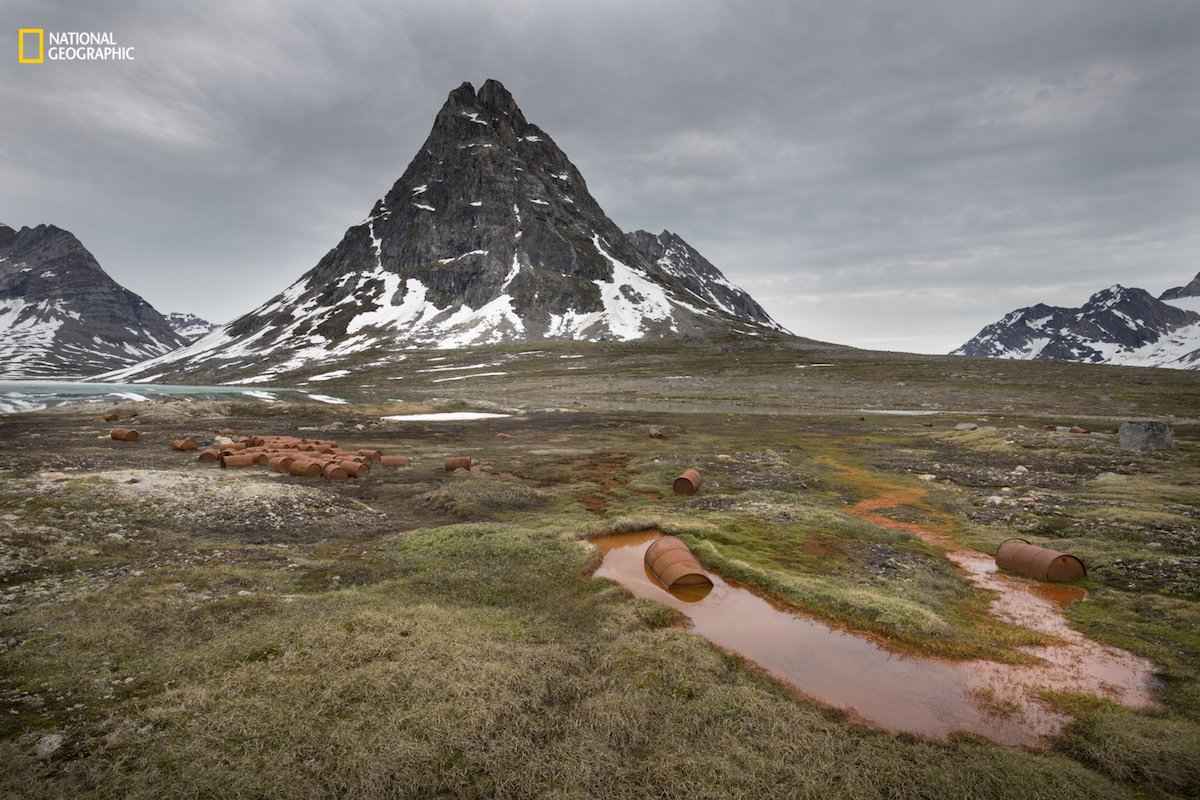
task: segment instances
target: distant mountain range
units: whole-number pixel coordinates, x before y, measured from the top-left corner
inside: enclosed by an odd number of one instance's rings
[[[168,321],[141,297],[117,284],[73,234],[49,224],[15,229],[0,224],[0,377],[62,378],[93,375],[160,356],[186,344],[186,340],[176,333]]]
[[[1095,294],[1080,308],[1069,308],[1040,304],[1015,310],[989,326],[951,354],[956,355],[1016,359],[1048,359],[1112,365],[1200,369],[1200,277],[1200,273],[1189,284],[1167,290],[1157,298],[1145,290],[1114,285]]]
[[[166,319],[170,326],[177,334],[188,342],[193,342],[211,332],[217,326],[212,323],[191,313],[172,312],[166,315]]]
[[[402,176],[314,267],[277,296],[181,350],[106,377],[126,379],[164,373],[185,374],[200,364],[210,381],[265,381],[310,363],[408,347],[446,348],[510,341],[555,339],[628,341],[642,338],[789,335],[762,307],[682,239],[673,233],[621,232],[592,197],[582,175],[545,130],[528,121],[506,87],[490,79],[477,90],[467,82],[451,92],[435,118],[432,130]]]

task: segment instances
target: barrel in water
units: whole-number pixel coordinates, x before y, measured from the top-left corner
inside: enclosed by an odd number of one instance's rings
[[[1072,555],[1034,545],[1023,539],[1013,538],[1003,542],[998,549],[995,560],[1000,569],[1040,581],[1057,582],[1070,582],[1086,576],[1086,568],[1081,559]]]
[[[644,558],[645,567],[663,586],[669,589],[679,586],[711,586],[712,582],[699,563],[682,540],[672,536],[664,536],[654,541],[646,551]]]

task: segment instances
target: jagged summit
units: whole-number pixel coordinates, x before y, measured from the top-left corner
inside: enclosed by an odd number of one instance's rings
[[[1126,287],[1116,284],[1093,294],[1079,309],[1040,304],[1016,310],[989,326],[952,353],[958,355],[1021,359],[1048,359],[1135,366],[1161,366],[1189,369],[1200,367],[1200,315],[1176,304],[1164,302],[1143,289]]]
[[[145,372],[169,363],[182,370],[199,361],[210,367],[252,360],[264,380],[309,362],[379,347],[455,347],[512,340],[566,339],[621,340],[669,336],[760,335],[782,331],[759,306],[677,236],[651,249],[624,235],[593,198],[582,175],[548,133],[528,121],[510,92],[498,81],[488,80],[477,90],[468,82],[451,91],[435,117],[430,133],[400,178],[311,270],[273,299],[180,352],[139,369]]]
[[[18,230],[0,224],[0,377],[58,377],[91,375],[164,354],[184,344],[159,313],[142,298],[117,284],[73,234],[53,225],[43,224]]]

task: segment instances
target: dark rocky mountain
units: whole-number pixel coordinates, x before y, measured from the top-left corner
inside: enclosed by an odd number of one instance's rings
[[[15,230],[0,224],[0,377],[63,377],[92,375],[165,354],[185,343],[158,312],[141,297],[117,284],[73,234],[49,224]]]
[[[173,330],[182,338],[189,343],[195,341],[211,332],[217,326],[212,323],[191,313],[173,312],[166,315],[166,320]]]
[[[1041,304],[1016,310],[989,326],[951,354],[967,356],[1021,359],[1048,359],[1132,366],[1159,366],[1186,369],[1200,368],[1200,314],[1157,299],[1144,290],[1117,285],[1092,295],[1081,308],[1068,308]]]
[[[223,363],[233,365],[227,377],[244,374],[243,364],[253,362],[261,380],[310,363],[376,348],[421,347],[447,348],[515,340],[567,339],[630,340],[651,337],[706,337],[735,333],[754,337],[782,331],[761,308],[683,241],[671,235],[654,245],[637,234],[627,237],[607,216],[589,192],[585,179],[547,132],[527,120],[509,92],[498,81],[488,79],[477,92],[468,82],[451,92],[434,121],[430,134],[398,181],[316,266],[271,300],[178,353],[138,368],[141,374],[167,365],[182,370],[202,361],[206,370],[220,376]]]

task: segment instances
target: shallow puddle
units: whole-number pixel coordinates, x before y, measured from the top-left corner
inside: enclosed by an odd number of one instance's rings
[[[867,722],[889,730],[939,738],[956,731],[976,733],[1003,744],[1037,746],[1044,736],[1058,732],[1068,719],[1035,699],[1041,688],[1104,694],[1130,706],[1150,706],[1150,664],[1126,653],[1094,644],[1065,626],[1055,601],[1024,592],[1025,597],[996,610],[1002,617],[1012,613],[1033,628],[1050,632],[1067,640],[1067,647],[1029,649],[1031,653],[1046,659],[1045,665],[1015,666],[980,661],[952,662],[893,653],[868,638],[849,633],[776,605],[711,573],[713,588],[686,593],[664,590],[644,568],[644,552],[661,533],[651,531],[602,537],[593,540],[604,556],[594,575],[617,582],[637,596],[670,606],[689,618],[693,630],[724,649],[741,655],[808,697],[845,710]],[[965,565],[974,582],[989,589],[1007,580],[977,563],[978,572]]]

